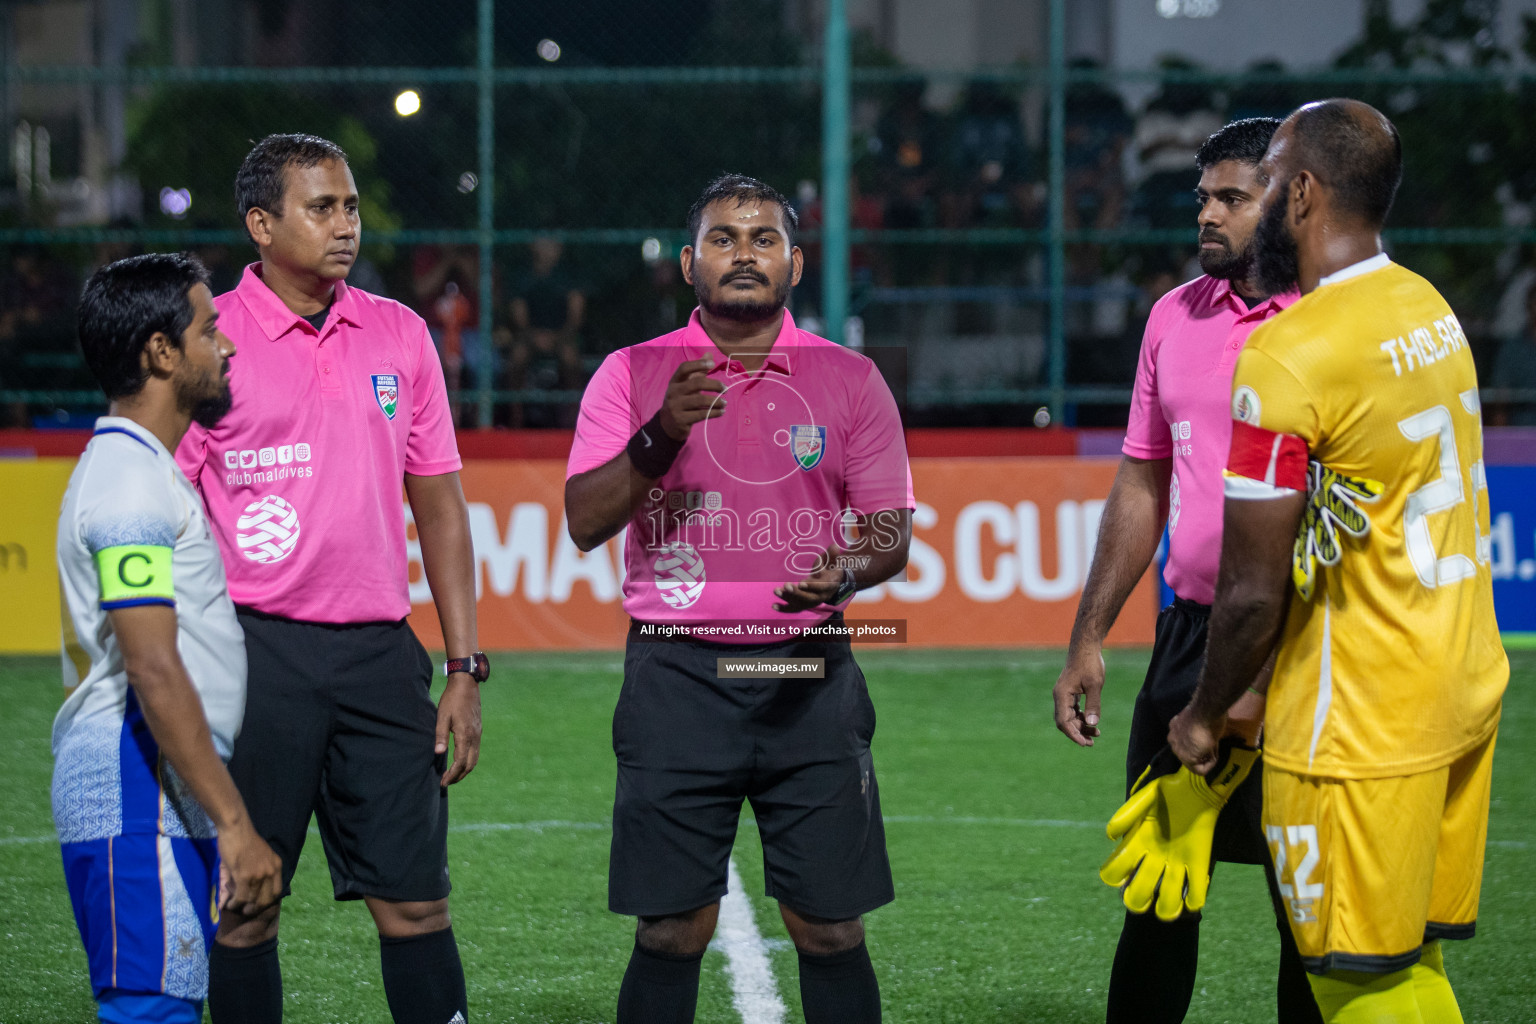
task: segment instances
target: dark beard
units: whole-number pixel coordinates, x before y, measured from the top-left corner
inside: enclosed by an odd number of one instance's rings
[[[720,298],[715,287],[707,286],[701,281],[695,283],[695,293],[700,306],[704,311],[717,318],[742,323],[766,322],[784,309],[790,289],[789,279],[787,275],[775,289],[772,299],[767,301],[741,300],[733,301]]]
[[[1197,258],[1202,271],[1207,275],[1215,279],[1231,281],[1242,281],[1252,272],[1254,260],[1253,254],[1254,244],[1251,238],[1249,244],[1241,250],[1234,252],[1229,249],[1215,251],[1199,250]]]
[[[1281,192],[1278,201],[1265,210],[1256,229],[1251,247],[1254,251],[1253,275],[1255,283],[1264,295],[1279,295],[1288,292],[1296,286],[1299,276],[1299,250],[1296,242],[1287,229],[1285,223],[1288,210],[1288,189]]]
[[[178,406],[189,411],[192,421],[205,428],[213,428],[232,408],[232,393],[222,367],[219,376],[212,379],[206,377],[199,381],[197,387],[185,386],[178,380],[176,389]]]
[[[232,394],[226,386],[219,395],[203,399],[193,405],[191,412],[192,421],[205,428],[214,428],[230,410],[232,406]]]

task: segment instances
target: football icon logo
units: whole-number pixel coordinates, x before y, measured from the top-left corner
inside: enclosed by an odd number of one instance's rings
[[[694,547],[684,543],[672,543],[661,548],[653,563],[656,586],[664,602],[673,609],[686,609],[698,601],[705,586],[705,570],[702,557]]]
[[[286,558],[294,548],[300,535],[300,526],[296,509],[283,499],[275,495],[268,495],[246,506],[237,521],[236,539],[241,552],[246,558],[259,563],[273,563]]]

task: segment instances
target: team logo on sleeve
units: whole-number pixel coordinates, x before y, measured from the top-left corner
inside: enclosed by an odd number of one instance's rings
[[[379,406],[388,419],[393,419],[396,413],[399,392],[397,375],[391,374],[377,374],[371,376],[374,393]]]
[[[701,555],[693,546],[683,543],[671,543],[660,549],[653,563],[655,584],[663,601],[671,608],[680,610],[690,607],[699,600],[706,583],[704,563]]]
[[[1232,415],[1233,419],[1256,426],[1261,423],[1261,405],[1259,397],[1253,387],[1242,385],[1235,389],[1232,401]]]
[[[250,560],[265,564],[280,561],[291,553],[299,539],[300,525],[296,509],[278,495],[267,495],[246,506],[236,522],[236,540],[241,553]]]
[[[814,468],[821,460],[825,452],[827,427],[812,425],[793,425],[789,428],[791,433],[792,453],[801,469],[808,471]]]

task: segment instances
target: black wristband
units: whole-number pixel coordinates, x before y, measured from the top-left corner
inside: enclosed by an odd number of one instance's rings
[[[660,410],[650,420],[639,428],[629,441],[626,450],[633,466],[642,476],[652,479],[659,479],[670,469],[683,449],[685,442],[675,440],[662,429]]]

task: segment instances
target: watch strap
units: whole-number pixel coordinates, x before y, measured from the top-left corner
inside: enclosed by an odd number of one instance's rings
[[[831,599],[824,603],[831,605],[841,604],[851,598],[857,591],[857,582],[853,570],[845,566],[843,570],[843,580]]]
[[[447,659],[444,664],[444,676],[460,672],[467,673],[478,683],[483,682],[489,677],[489,660],[483,652],[476,652],[469,657]]]

